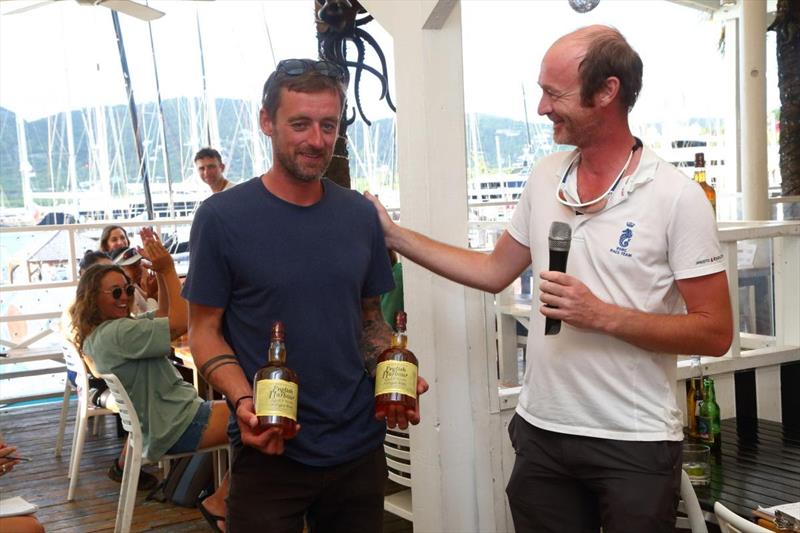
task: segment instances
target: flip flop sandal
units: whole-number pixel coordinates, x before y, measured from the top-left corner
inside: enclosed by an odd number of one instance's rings
[[[197,503],[197,507],[200,511],[204,518],[210,526],[215,533],[222,533],[222,532],[217,525],[218,520],[219,521],[225,522],[225,517],[213,514],[204,507],[203,502],[211,495],[208,494],[198,499]]]

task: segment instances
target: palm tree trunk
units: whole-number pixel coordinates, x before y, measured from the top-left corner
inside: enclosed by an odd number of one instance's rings
[[[784,196],[800,195],[800,3],[796,0],[778,0],[776,18],[767,31],[776,31],[776,42],[778,77],[778,84],[781,104],[780,115],[780,139],[779,143],[780,169],[782,180],[781,189]],[[800,219],[800,204],[796,203],[792,205],[785,205],[784,219]]]

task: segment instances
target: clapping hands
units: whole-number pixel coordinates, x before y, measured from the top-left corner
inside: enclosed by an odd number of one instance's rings
[[[174,268],[174,261],[169,253],[151,227],[144,227],[140,232],[143,246],[140,250],[140,254],[151,263],[151,269],[157,273],[163,274],[168,272]]]

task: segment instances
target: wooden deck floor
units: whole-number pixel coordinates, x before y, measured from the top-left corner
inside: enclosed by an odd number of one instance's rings
[[[0,478],[0,497],[21,496],[40,507],[36,515],[48,532],[66,531],[79,532],[113,531],[119,493],[119,484],[109,479],[106,474],[112,461],[120,452],[124,439],[116,437],[116,427],[113,417],[107,417],[98,436],[88,435],[84,449],[78,487],[75,501],[67,502],[68,479],[67,475],[75,409],[74,401],[71,408],[62,456],[57,458],[54,452],[61,403],[40,406],[0,410],[0,432],[6,442],[17,447],[20,455],[31,458],[31,462],[18,465],[13,472]],[[144,493],[139,492],[132,523],[132,531],[190,532],[206,532],[211,530],[196,509],[183,508],[168,503],[144,502]],[[386,512],[384,533],[412,533],[412,524]],[[148,470],[157,473],[154,466],[147,466]]]

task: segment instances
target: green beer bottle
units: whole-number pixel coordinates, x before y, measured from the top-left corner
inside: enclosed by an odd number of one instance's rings
[[[704,443],[710,446],[712,453],[719,453],[721,444],[720,427],[720,408],[715,399],[715,392],[713,379],[707,376],[704,380],[704,398],[700,406],[698,417],[698,434],[700,442]]]

